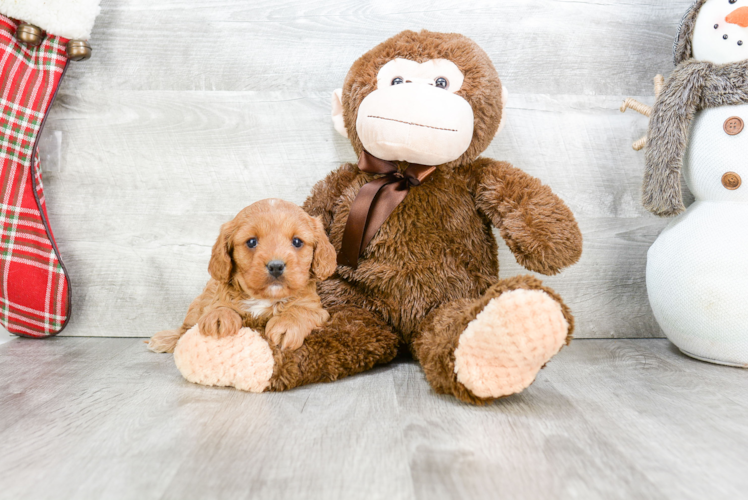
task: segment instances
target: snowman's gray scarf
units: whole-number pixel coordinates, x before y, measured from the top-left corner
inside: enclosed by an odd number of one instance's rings
[[[685,211],[681,189],[681,172],[684,154],[687,146],[691,123],[696,112],[707,108],[748,103],[748,61],[723,65],[689,59],[678,66],[669,77],[662,91],[656,100],[650,120],[646,153],[646,164],[642,198],[645,208],[659,216],[673,216]]]

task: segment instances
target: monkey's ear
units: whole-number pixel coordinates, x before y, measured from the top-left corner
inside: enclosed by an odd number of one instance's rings
[[[509,93],[506,87],[502,86],[502,94],[501,98],[502,102],[502,115],[499,126],[496,133],[496,137],[502,131],[506,122],[506,110],[507,110],[506,106],[508,101]]]
[[[335,129],[344,137],[348,138],[348,133],[344,121],[344,109],[342,103],[342,89],[340,88],[334,91],[332,95],[332,119]]]

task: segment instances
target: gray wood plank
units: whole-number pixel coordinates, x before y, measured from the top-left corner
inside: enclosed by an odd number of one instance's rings
[[[575,402],[592,426],[606,428],[617,452],[626,457],[663,498],[702,498],[729,499],[744,496],[748,482],[745,476],[748,444],[748,426],[745,419],[748,397],[748,371],[734,368],[722,368],[686,358],[673,345],[663,342],[652,346],[629,340],[605,345],[592,344],[598,349],[589,349],[585,354],[572,350],[569,354],[576,362],[557,367],[575,378],[564,377],[552,383],[560,393]],[[585,390],[579,383],[591,376],[602,376],[609,381],[604,389],[596,388]],[[713,468],[714,453],[718,453],[720,466]],[[577,365],[574,375],[569,372],[570,364]],[[615,412],[605,411],[612,405],[618,406]]]
[[[383,498],[412,498],[412,489],[401,434],[391,432],[391,423],[397,412],[391,371],[381,369],[334,385],[306,387],[287,394],[253,395],[227,389],[198,387],[183,380],[174,366],[172,356],[150,353],[140,339],[56,339],[50,343],[17,339],[3,346],[0,359],[0,499],[90,498],[177,499],[218,498],[303,498],[320,499]]]
[[[748,399],[748,371],[702,363],[686,357],[664,340],[578,340],[556,357],[526,392],[483,408],[472,407],[432,392],[417,364],[403,358],[366,374],[331,384],[309,386],[285,393],[256,395],[189,384],[176,372],[171,356],[149,353],[139,339],[61,339],[45,342],[16,339],[0,347],[0,499],[93,498],[134,499],[191,498],[392,498],[559,499],[574,498],[715,499],[740,498],[748,486],[744,471],[747,466],[748,422],[744,417]]]
[[[2,344],[11,340],[15,337],[7,332],[4,328],[0,328],[0,344]]]
[[[23,339],[16,339],[8,343],[1,359],[4,376],[0,382],[3,388],[0,398],[0,429],[7,430],[57,396],[56,387],[67,384],[70,373],[75,373],[80,380],[85,380],[100,369],[102,365],[122,356],[124,349],[133,344],[130,340],[111,339],[106,342],[101,342],[96,339],[82,339],[71,342],[61,338],[54,338],[41,341]]]
[[[352,61],[376,44],[405,29],[457,32],[470,36],[489,53],[508,87],[515,92],[541,94],[620,95],[649,93],[652,76],[672,67],[671,45],[679,22],[691,0],[649,0],[580,2],[564,0],[470,0],[413,0],[408,2],[344,0],[300,0],[262,1],[224,0],[218,4],[205,0],[161,0],[154,2],[139,0],[104,1],[92,37],[96,57],[71,69],[68,83],[79,90],[289,90],[318,91],[339,88]]]
[[[577,340],[554,359],[526,392],[478,410],[458,404],[448,397],[433,398],[419,368],[407,362],[394,375],[403,418],[417,498],[557,498],[655,499],[678,498],[742,498],[748,483],[744,473],[747,464],[748,423],[744,417],[748,383],[748,371],[711,365],[686,358],[665,340]]]

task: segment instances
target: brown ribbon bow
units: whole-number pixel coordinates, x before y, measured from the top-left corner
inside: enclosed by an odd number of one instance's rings
[[[358,164],[359,171],[384,175],[365,184],[352,203],[343,236],[341,249],[337,259],[338,264],[357,268],[359,257],[382,225],[399,204],[404,200],[412,186],[420,186],[437,168],[412,163],[402,174],[395,163],[377,158],[362,150]]]

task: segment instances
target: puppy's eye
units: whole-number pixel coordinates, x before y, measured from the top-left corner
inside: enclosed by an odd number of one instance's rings
[[[439,88],[446,89],[447,89],[449,84],[447,79],[443,77],[439,77],[435,79],[435,86]]]
[[[257,246],[258,242],[257,238],[250,238],[246,243],[247,247],[251,249],[253,249]]]
[[[729,0],[729,3],[732,4],[736,3],[738,1],[736,0]]]
[[[391,85],[396,85],[403,84],[404,82],[402,78],[400,77],[396,77],[392,80]]]
[[[294,237],[292,241],[293,246],[296,248],[301,248],[304,244],[304,243],[301,239]]]

